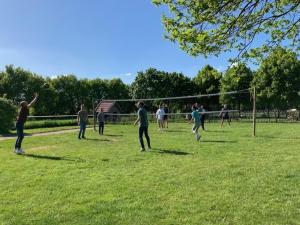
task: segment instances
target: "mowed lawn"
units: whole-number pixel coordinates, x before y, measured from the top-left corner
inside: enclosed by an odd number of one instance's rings
[[[207,131],[203,132],[200,143],[196,141],[191,131],[191,125],[182,123],[170,124],[170,128],[163,132],[158,132],[155,125],[151,123],[150,130],[153,150],[143,153],[139,152],[137,128],[129,125],[109,125],[105,128],[106,135],[100,136],[91,130],[86,131],[87,140],[77,140],[77,133],[73,133],[25,138],[23,146],[27,155],[21,156],[12,153],[13,140],[0,141],[0,225],[17,225],[98,224],[152,225],[165,224],[231,224],[273,224],[300,224],[300,124],[258,124],[258,137],[251,137],[251,123],[233,123],[231,127],[220,128],[219,124],[207,124]]]

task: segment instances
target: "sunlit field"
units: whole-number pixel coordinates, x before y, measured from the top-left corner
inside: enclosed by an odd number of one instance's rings
[[[158,132],[156,125],[151,123],[150,134],[153,150],[141,153],[138,141],[137,127],[129,125],[109,125],[105,127],[105,136],[100,136],[89,128],[85,140],[77,140],[77,132],[36,137],[25,137],[23,146],[26,155],[17,155],[12,152],[14,140],[0,141],[0,225],[81,224],[126,224],[130,225],[183,224],[300,224],[300,124],[258,124],[257,138],[252,136],[250,123],[233,123],[231,127],[226,124],[222,129],[217,123],[207,124],[207,131],[201,132],[202,136],[200,143],[196,141],[191,131],[191,125],[186,123],[178,123],[170,125],[164,132]]]

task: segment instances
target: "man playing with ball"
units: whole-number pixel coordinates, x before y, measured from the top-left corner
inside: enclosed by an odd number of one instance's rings
[[[17,118],[16,123],[17,139],[15,145],[15,153],[19,154],[23,154],[26,153],[22,150],[21,145],[24,138],[24,125],[26,121],[29,114],[29,109],[36,101],[38,97],[38,94],[36,93],[35,92],[34,99],[29,103],[29,105],[27,101],[22,101],[20,104],[21,107],[18,114]]]

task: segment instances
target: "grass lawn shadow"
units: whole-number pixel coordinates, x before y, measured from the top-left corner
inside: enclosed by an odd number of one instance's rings
[[[122,137],[124,135],[120,135],[108,134],[104,134],[104,136],[117,137]]]
[[[91,138],[85,138],[85,140],[92,141],[106,142],[110,142],[112,140],[107,139],[103,139]]]
[[[237,141],[231,141],[227,140],[229,141],[225,140],[201,140],[200,142],[215,143],[237,143]]]
[[[61,161],[59,160],[68,161],[79,161],[71,158],[64,157],[54,156],[41,155],[33,154],[24,154],[20,156],[26,157],[38,159],[44,159],[48,160]]]
[[[151,149],[158,152],[157,153],[162,154],[166,154],[181,155],[188,155],[192,153],[185,152],[181,150],[169,150],[165,149],[153,148],[155,149]]]

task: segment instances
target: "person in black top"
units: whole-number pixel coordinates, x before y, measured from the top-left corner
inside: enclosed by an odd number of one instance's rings
[[[99,134],[102,135],[103,135],[104,131],[105,117],[104,113],[102,108],[100,108],[100,112],[98,113],[97,117],[99,128]]]
[[[24,154],[25,152],[21,149],[21,145],[24,138],[24,125],[26,121],[29,114],[29,109],[36,101],[38,97],[38,95],[36,92],[33,100],[28,104],[27,101],[22,101],[20,104],[21,108],[20,109],[16,120],[16,124],[17,138],[15,145],[15,153],[20,154]]]
[[[220,114],[219,115],[220,119],[221,117],[221,127],[223,127],[224,120],[227,120],[230,127],[230,119],[228,109],[226,103],[221,110]]]
[[[205,120],[205,111],[206,111],[203,106],[202,104],[198,110],[201,115],[202,115],[201,118],[201,122],[202,130],[204,131],[205,130],[204,126]]]
[[[167,104],[164,105],[164,110],[165,114],[163,119],[164,121],[164,127],[168,128],[168,116],[169,110]]]

